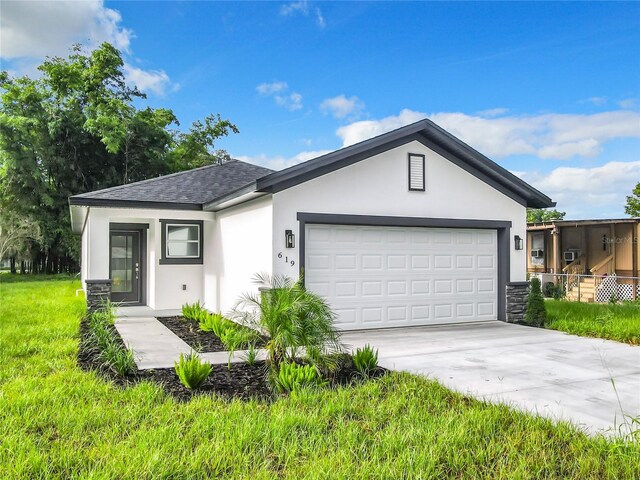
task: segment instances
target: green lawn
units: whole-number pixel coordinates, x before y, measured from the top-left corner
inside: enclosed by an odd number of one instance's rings
[[[640,346],[640,304],[594,304],[556,300],[547,300],[546,303],[549,320],[545,326],[549,328],[583,336],[598,337],[627,343]]]
[[[559,425],[502,407],[489,405],[455,394],[432,381],[406,374],[393,374],[368,384],[289,397],[270,404],[230,402],[204,396],[187,403],[178,403],[147,382],[127,389],[117,388],[94,374],[81,371],[75,364],[78,322],[83,310],[83,300],[74,296],[79,283],[69,279],[55,281],[0,283],[0,478],[20,479],[53,478],[177,478],[192,479],[217,477],[261,479],[282,478],[570,478],[640,478],[640,443],[587,437],[566,424]]]

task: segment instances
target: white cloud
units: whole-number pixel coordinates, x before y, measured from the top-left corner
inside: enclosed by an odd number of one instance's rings
[[[279,156],[271,157],[263,154],[256,156],[233,156],[239,160],[259,165],[261,165],[274,170],[281,170],[314,158],[316,158],[331,152],[333,150],[319,150],[315,151],[303,151],[292,157],[287,157]]]
[[[281,5],[280,10],[280,16],[293,16],[297,14],[307,17],[312,13],[316,21],[317,27],[324,28],[326,24],[325,20],[319,7],[311,9],[307,0],[300,0]]]
[[[538,157],[545,158],[564,159],[576,156],[591,157],[598,155],[601,151],[600,144],[594,138],[590,138],[579,141],[543,146],[538,151]]]
[[[125,63],[123,70],[128,82],[138,87],[141,91],[148,92],[150,91],[159,96],[163,96],[167,90],[176,91],[179,89],[179,84],[173,84],[170,80],[169,76],[162,70],[144,70]]]
[[[619,106],[624,109],[631,109],[635,107],[637,103],[637,99],[635,98],[629,98],[619,101],[618,104]]]
[[[273,97],[276,104],[285,108],[291,111],[296,111],[303,108],[303,96],[297,92],[290,92],[288,84],[285,82],[279,81],[275,81],[270,83],[262,83],[257,86],[256,90],[260,95],[265,96]]]
[[[262,95],[270,95],[285,91],[288,89],[288,84],[285,82],[277,81],[270,83],[263,83],[259,84],[256,88],[257,92]]]
[[[354,96],[348,98],[344,95],[340,95],[335,97],[326,99],[320,104],[320,108],[323,112],[332,114],[336,118],[344,118],[348,116],[354,118],[358,117],[364,109],[365,105],[358,97]]]
[[[43,58],[49,56],[66,54],[73,43],[81,43],[89,48],[94,47],[105,41],[109,42],[119,49],[128,52],[133,32],[119,25],[122,19],[118,11],[105,7],[102,1],[96,0],[74,1],[8,1],[2,3],[2,15],[0,19],[0,55],[6,59],[25,57]]]
[[[398,116],[391,116],[378,120],[371,120],[359,121],[339,128],[336,133],[342,140],[344,147],[376,136],[422,119],[426,117],[426,114],[406,109],[403,109]]]
[[[325,20],[320,9],[317,6],[315,9],[315,13],[316,23],[320,28],[324,28],[326,24]]]
[[[505,114],[508,113],[509,109],[505,108],[493,108],[495,109],[491,109],[483,110],[476,113],[480,116],[490,118],[500,116]]]
[[[591,168],[559,167],[546,174],[518,172],[520,177],[551,197],[556,202],[558,210],[567,212],[567,218],[593,218],[596,211],[596,216],[623,217],[626,198],[640,178],[640,160],[629,162],[610,162],[603,165]]]
[[[87,50],[91,50],[107,41],[126,55],[131,54],[130,43],[134,35],[132,31],[121,25],[122,17],[118,11],[105,7],[102,0],[68,1],[7,1],[2,3],[2,15],[0,19],[0,57],[11,62],[11,71],[15,74],[37,75],[36,65],[47,56],[66,56],[74,43],[81,43]],[[162,95],[168,90],[175,91],[180,87],[171,82],[169,76],[162,70],[143,70],[126,62],[123,70],[128,82],[137,86],[140,90]]]
[[[503,116],[496,118],[489,118],[461,113],[445,112],[430,114],[404,109],[396,116],[390,116],[382,119],[356,122],[339,128],[336,133],[343,141],[344,147],[428,117],[443,128],[481,152],[491,157],[504,157],[510,155],[529,154],[544,158],[569,159],[575,156],[591,157],[600,153],[603,144],[612,139],[626,137],[640,137],[640,113],[631,111],[611,111],[588,115],[570,114],[544,114],[532,116]]]
[[[287,4],[283,4],[280,9],[280,14],[283,16],[288,16],[292,15],[296,13],[300,13],[306,16],[309,13],[308,2],[307,0],[299,0],[301,1],[292,2]]]
[[[583,100],[579,103],[588,103],[592,104],[596,106],[602,106],[606,104],[608,100],[606,97],[600,96],[594,96]]]

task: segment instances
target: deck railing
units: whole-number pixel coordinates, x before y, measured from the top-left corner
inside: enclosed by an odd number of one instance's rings
[[[563,273],[567,275],[565,289],[569,290],[579,286],[580,281],[580,277],[585,271],[585,256],[581,255],[576,259],[563,268]]]
[[[609,276],[615,273],[614,262],[615,257],[612,255],[610,255],[598,263],[592,268],[590,270],[591,274],[595,276],[595,284],[596,288],[600,287],[603,280]]]

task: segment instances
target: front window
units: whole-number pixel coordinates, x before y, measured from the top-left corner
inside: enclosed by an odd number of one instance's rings
[[[196,258],[200,256],[200,225],[178,225],[166,224],[166,250],[165,254],[167,258]]]
[[[162,256],[160,262],[162,264],[175,264],[202,263],[202,243],[203,237],[202,230],[203,226],[202,221],[161,220],[162,230]]]

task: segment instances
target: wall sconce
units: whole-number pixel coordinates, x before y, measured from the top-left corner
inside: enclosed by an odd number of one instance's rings
[[[523,240],[520,236],[516,235],[514,237],[514,244],[515,250],[523,250]]]
[[[293,230],[285,230],[285,247],[288,248],[295,248],[295,236],[292,231]]]

